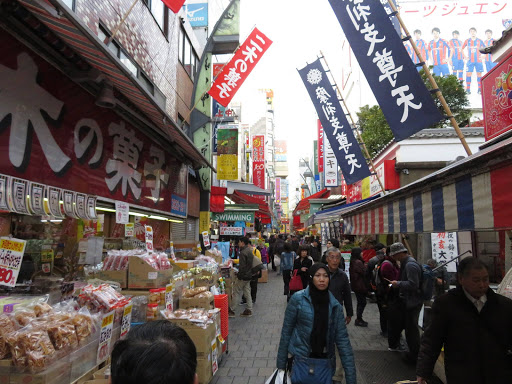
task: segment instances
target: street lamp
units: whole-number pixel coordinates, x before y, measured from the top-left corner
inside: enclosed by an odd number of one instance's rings
[[[317,193],[316,183],[314,179],[314,174],[311,169],[309,165],[309,162],[304,159],[305,158],[300,158],[300,162],[301,161],[304,163],[308,170],[302,174],[302,176],[306,184],[307,184],[306,180],[304,179],[307,177],[309,177],[313,179],[313,187],[314,193]],[[310,192],[310,194],[312,194],[310,190],[308,189]]]

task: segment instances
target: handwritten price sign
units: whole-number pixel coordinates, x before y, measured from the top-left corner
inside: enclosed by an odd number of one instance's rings
[[[26,245],[26,241],[17,239],[2,238],[0,241],[0,285],[6,285],[4,286],[14,287],[16,283],[20,269]]]
[[[122,321],[121,328],[121,332],[120,336],[121,338],[125,336],[129,331],[131,326],[131,320],[133,304],[130,301],[130,304],[126,305],[124,308]]]
[[[107,313],[103,318],[101,325],[100,338],[99,345],[97,353],[97,362],[98,364],[104,361],[109,357],[110,353],[110,346],[112,335],[113,329],[114,311]]]

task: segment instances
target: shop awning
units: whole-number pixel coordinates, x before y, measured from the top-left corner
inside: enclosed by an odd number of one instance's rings
[[[257,217],[261,219],[263,224],[270,223],[272,216],[267,202],[260,199],[256,197],[253,197],[239,191],[235,190],[233,193],[229,195],[229,198],[238,204],[258,204],[259,208],[256,214]]]
[[[313,215],[306,221],[305,226],[308,227],[314,224],[323,222],[327,222],[336,220],[340,220],[341,215],[351,210],[361,206],[379,197],[378,195],[359,201],[334,207],[324,210],[317,212]]]
[[[129,103],[140,110],[147,118],[152,126],[158,128],[158,133],[183,150],[183,155],[189,159],[196,166],[206,166],[213,167],[181,129],[175,124],[173,120],[157,102],[155,98],[150,94],[96,35],[66,6],[60,1],[53,0],[50,6],[47,1],[22,0],[18,1],[24,7],[15,7],[12,16],[30,25],[42,39],[47,38],[43,27],[35,24],[41,23],[66,44],[69,47],[63,47],[61,42],[50,38],[47,43],[75,60],[77,59],[75,53],[92,68],[98,70],[112,82],[115,89],[119,90]]]
[[[512,148],[512,137],[491,145],[473,155],[461,160],[406,186],[362,206],[355,207],[342,214],[344,233],[357,235],[374,234],[413,233],[423,233],[457,231],[510,230],[512,227]]]
[[[326,189],[324,189],[312,195],[301,200],[297,205],[294,210],[294,213],[299,210],[303,210],[309,207],[310,201],[308,200],[314,199],[327,198],[330,194],[330,190]]]
[[[227,181],[227,193],[230,194],[234,193],[235,190],[241,192],[248,194],[257,195],[269,196],[272,194],[270,190],[263,189],[251,183],[234,181]]]

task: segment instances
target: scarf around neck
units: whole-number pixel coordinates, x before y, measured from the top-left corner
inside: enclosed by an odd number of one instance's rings
[[[319,269],[323,269],[330,275],[328,268],[324,264],[316,263],[309,269],[309,286],[310,294],[314,310],[314,314],[313,329],[310,336],[311,352],[310,358],[319,358],[326,357],[327,338],[328,328],[329,306],[329,289],[324,290],[322,291],[317,289],[313,282],[313,277]]]

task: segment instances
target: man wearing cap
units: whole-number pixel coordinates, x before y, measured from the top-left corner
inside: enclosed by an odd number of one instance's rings
[[[409,255],[407,248],[400,242],[390,245],[390,256],[400,263],[400,269],[399,280],[391,281],[390,283],[395,293],[398,292],[398,295],[394,295],[395,299],[389,303],[389,315],[388,342],[390,351],[402,351],[400,348],[400,337],[402,330],[405,330],[406,340],[409,348],[409,352],[405,356],[409,362],[415,363],[418,355],[420,343],[420,335],[418,325],[419,314],[423,303],[420,288],[422,273],[421,267],[414,258]]]

